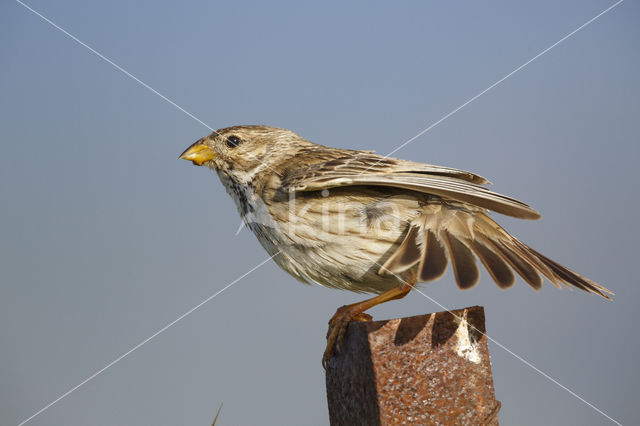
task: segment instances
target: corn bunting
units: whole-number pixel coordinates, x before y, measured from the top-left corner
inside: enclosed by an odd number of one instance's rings
[[[342,306],[330,320],[323,366],[339,348],[348,323],[353,320],[371,320],[366,310],[380,303],[404,297],[416,283],[436,280],[442,276],[450,263],[459,289],[469,289],[479,281],[478,258],[499,288],[510,288],[516,280],[514,272],[536,291],[542,287],[542,276],[557,287],[574,287],[609,299],[611,291],[544,256],[508,233],[489,217],[489,211],[524,219],[539,219],[539,213],[523,202],[488,190],[484,185],[490,183],[483,177],[463,170],[379,156],[370,151],[345,150],[315,144],[288,130],[264,126],[235,126],[218,130],[192,144],[180,157],[215,170],[247,226],[278,265],[301,282],[358,292],[374,293],[378,295],[359,303]]]

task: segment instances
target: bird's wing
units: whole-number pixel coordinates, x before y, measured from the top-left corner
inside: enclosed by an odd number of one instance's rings
[[[318,145],[300,151],[297,156],[292,159],[293,166],[288,171],[288,178],[292,180],[301,180],[325,175],[330,172],[338,172],[350,175],[357,175],[366,172],[371,173],[402,173],[425,174],[450,177],[478,184],[491,184],[488,180],[481,176],[464,170],[430,164],[398,159],[377,155],[370,151],[363,151],[339,149]],[[302,163],[306,167],[300,167]]]
[[[419,281],[429,282],[440,278],[445,272],[450,262],[459,289],[468,289],[476,285],[480,277],[476,257],[480,260],[498,286],[504,289],[511,287],[515,281],[514,271],[536,291],[541,289],[543,283],[542,276],[558,287],[564,286],[577,288],[610,299],[609,294],[613,294],[610,290],[546,257],[509,234],[486,215],[481,212],[432,204],[426,207],[421,214],[413,220],[402,243],[380,268],[379,273],[383,275],[397,275],[416,266],[416,276]]]
[[[526,219],[537,219],[541,217],[537,211],[521,201],[491,191],[481,185],[489,182],[480,176],[461,170],[382,157],[369,153],[354,155],[354,151],[348,154],[312,164],[305,168],[300,167],[299,163],[285,174],[282,181],[283,188],[290,191],[316,191],[347,186],[379,186],[400,188],[433,195],[446,199],[466,203],[514,217]],[[304,164],[304,158],[299,158],[300,162]]]

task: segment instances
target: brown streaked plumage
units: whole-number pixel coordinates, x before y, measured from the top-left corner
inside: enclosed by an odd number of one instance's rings
[[[608,299],[611,291],[544,256],[509,234],[488,216],[490,211],[525,219],[539,219],[539,213],[521,201],[487,190],[487,179],[469,172],[440,166],[378,156],[372,152],[340,149],[314,144],[288,130],[262,126],[236,126],[218,130],[190,146],[180,157],[215,170],[234,201],[241,216],[276,263],[300,281],[358,292],[378,293],[376,297],[340,308],[329,322],[328,340],[323,362],[327,362],[341,342],[347,325],[352,320],[371,319],[364,311],[377,304],[404,297],[416,283],[433,281],[441,277],[451,263],[458,288],[469,289],[476,285],[480,276],[477,258],[499,287],[505,289],[513,286],[517,274],[536,291],[541,289],[543,276],[557,287],[575,287]]]

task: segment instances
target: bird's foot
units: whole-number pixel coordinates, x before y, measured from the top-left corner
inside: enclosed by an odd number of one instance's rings
[[[327,343],[322,362],[324,368],[326,369],[329,361],[341,348],[348,325],[352,321],[359,321],[364,322],[372,320],[372,316],[361,311],[361,307],[350,305],[346,305],[339,308],[330,320],[327,335]]]

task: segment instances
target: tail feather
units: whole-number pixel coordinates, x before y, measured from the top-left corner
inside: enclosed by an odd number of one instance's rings
[[[476,261],[477,257],[499,287],[505,289],[513,286],[515,279],[514,270],[530,286],[537,291],[542,287],[542,275],[557,287],[574,287],[610,299],[611,291],[600,285],[546,257],[509,234],[483,212],[458,208],[451,208],[444,205],[429,205],[424,208],[424,213],[413,221],[401,245],[379,270],[381,274],[400,273],[417,266],[417,276],[419,281],[427,282],[440,278],[445,272],[450,259],[458,288],[468,289],[476,285],[479,279],[479,271]]]
[[[615,295],[612,291],[573,271],[559,264],[531,248],[526,246],[531,253],[532,253],[551,269],[558,280],[567,286],[571,285],[581,289],[601,296],[607,299],[612,299],[607,295]]]
[[[520,255],[524,257],[550,282],[558,288],[562,289],[562,284],[558,280],[557,276],[553,272],[540,258],[533,253],[532,249],[518,240],[514,238],[513,240],[514,244],[514,249],[516,249]]]
[[[424,233],[423,255],[422,260],[419,266],[419,271],[418,276],[420,280],[426,282],[435,280],[441,277],[446,271],[448,261],[447,256],[442,243],[433,231],[427,228]]]
[[[542,286],[542,280],[536,269],[529,262],[527,258],[521,255],[514,249],[512,245],[499,241],[492,241],[493,245],[499,253],[509,264],[534,290],[539,291]]]
[[[470,248],[464,243],[450,232],[443,232],[443,236],[447,246],[457,284],[460,289],[469,289],[476,285],[479,280],[479,272],[474,255]]]
[[[474,251],[498,286],[504,290],[513,286],[515,282],[515,276],[507,263],[486,245],[474,240],[473,246]]]
[[[384,266],[380,269],[379,273],[391,273],[404,271],[416,265],[424,255],[418,244],[417,238],[418,232],[422,232],[419,226],[415,225],[411,225],[403,241],[390,258],[386,261]]]

